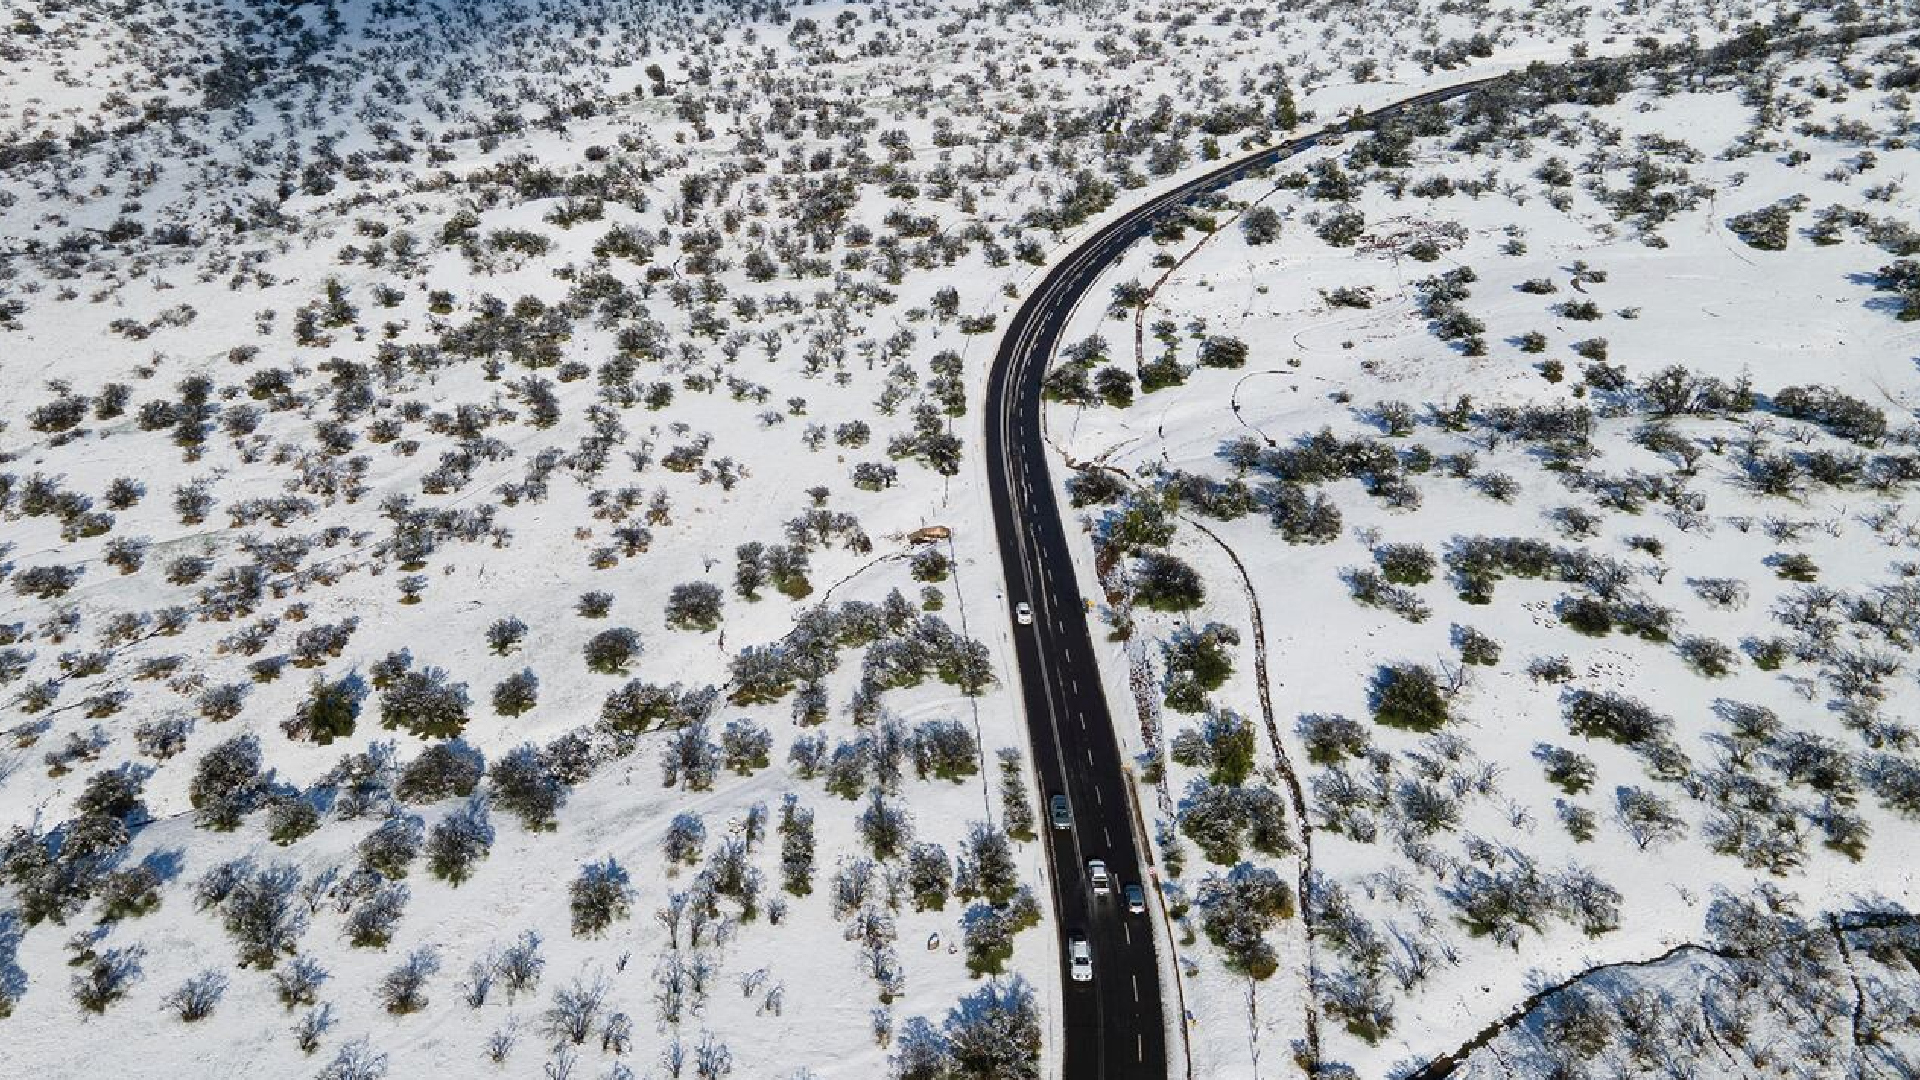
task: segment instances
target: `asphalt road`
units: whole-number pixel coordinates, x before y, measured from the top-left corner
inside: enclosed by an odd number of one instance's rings
[[[1060,943],[1065,1080],[1165,1079],[1169,1074],[1153,905],[1146,915],[1128,915],[1118,890],[1127,882],[1145,882],[1116,732],[1103,693],[1089,628],[1096,622],[1079,591],[1064,525],[1048,472],[1042,430],[1041,382],[1075,305],[1132,243],[1148,234],[1159,215],[1328,138],[1326,131],[1247,155],[1152,200],[1099,230],[1050,271],[1010,321],[993,364],[986,403],[986,455],[992,504],[1010,607],[1024,599],[1034,608],[1033,624],[1012,626],[1032,749],[1043,797],[1040,824],[1052,863],[1052,890]],[[1092,945],[1094,980],[1074,983],[1067,969],[1065,936],[1084,933]],[[1491,80],[1480,80],[1407,98],[1368,115],[1373,120],[1412,106],[1460,96]],[[1092,859],[1104,859],[1115,879],[1112,895],[1095,898],[1089,890],[1086,865]],[[1063,832],[1049,827],[1046,803],[1057,792],[1069,797],[1074,827]]]

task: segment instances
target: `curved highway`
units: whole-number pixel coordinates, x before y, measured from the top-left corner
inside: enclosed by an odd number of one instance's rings
[[[1148,234],[1158,216],[1328,138],[1329,130],[1244,156],[1160,196],[1100,229],[1052,269],[1014,315],[1002,339],[990,376],[986,408],[986,456],[991,502],[1011,607],[1023,601],[1032,605],[1031,625],[1014,624],[1014,642],[1036,772],[1042,792],[1041,827],[1049,852],[1056,924],[1060,930],[1064,1076],[1068,1080],[1161,1080],[1169,1075],[1156,946],[1155,904],[1145,915],[1129,915],[1119,890],[1126,883],[1145,882],[1120,748],[1104,694],[1089,629],[1091,608],[1081,595],[1047,465],[1042,430],[1042,381],[1075,305],[1132,243]],[[1416,95],[1365,115],[1363,125],[1414,106],[1458,97],[1494,80],[1482,79]],[[1076,983],[1067,968],[1066,937],[1079,934],[1090,940],[1093,980]],[[1090,892],[1086,863],[1103,859],[1115,879],[1112,893],[1098,898]],[[1050,827],[1046,804],[1056,792],[1068,796],[1073,827],[1061,831]]]

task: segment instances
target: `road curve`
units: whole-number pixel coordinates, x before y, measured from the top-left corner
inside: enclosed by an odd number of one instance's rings
[[[1321,132],[1246,155],[1157,197],[1105,226],[1056,264],[1011,319],[994,360],[986,400],[986,459],[991,502],[1010,607],[1024,599],[1033,609],[1032,625],[1014,625],[1014,642],[1036,773],[1043,796],[1041,827],[1048,850],[1061,965],[1063,1076],[1067,1080],[1162,1080],[1169,1075],[1153,915],[1129,916],[1117,892],[1123,883],[1145,881],[1140,854],[1145,838],[1135,835],[1119,744],[1104,694],[1089,627],[1091,607],[1080,594],[1063,521],[1049,476],[1042,430],[1042,381],[1074,307],[1107,269],[1166,212],[1318,143],[1331,132]],[[1369,123],[1404,109],[1461,96],[1495,80],[1481,79],[1415,95],[1365,115]],[[1066,966],[1066,936],[1083,933],[1092,945],[1094,980],[1074,983]],[[1089,891],[1086,866],[1090,859],[1104,859],[1116,881],[1113,895],[1095,898]],[[1045,801],[1058,792],[1068,796],[1074,824],[1068,831],[1048,827]]]

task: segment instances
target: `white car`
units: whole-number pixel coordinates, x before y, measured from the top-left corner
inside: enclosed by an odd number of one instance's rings
[[[1088,863],[1088,873],[1091,887],[1094,894],[1098,896],[1104,896],[1109,894],[1111,890],[1111,878],[1106,865],[1103,860],[1094,859]]]
[[[1093,974],[1090,945],[1085,937],[1076,934],[1069,938],[1068,949],[1071,977],[1074,982],[1087,982],[1092,980]]]
[[[1016,604],[1014,608],[1014,614],[1016,622],[1021,625],[1031,625],[1033,621],[1033,612],[1029,603],[1022,601]]]

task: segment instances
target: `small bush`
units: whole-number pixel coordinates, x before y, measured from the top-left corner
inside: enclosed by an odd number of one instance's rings
[[[617,627],[602,631],[592,637],[582,649],[587,668],[596,673],[613,675],[624,674],[629,663],[642,650],[639,635],[629,628]]]
[[[228,984],[228,978],[220,971],[209,969],[196,974],[163,998],[162,1006],[175,1012],[183,1022],[192,1023],[210,1016],[223,996]]]
[[[1548,780],[1558,786],[1568,795],[1577,795],[1589,789],[1597,773],[1593,760],[1578,752],[1546,744],[1538,744],[1534,750],[1534,757],[1541,762]]]
[[[1175,612],[1191,610],[1200,606],[1205,601],[1205,587],[1197,571],[1184,561],[1170,554],[1151,552],[1143,556],[1134,577],[1136,603],[1153,610]]]
[[[1371,704],[1374,721],[1383,725],[1424,732],[1436,731],[1449,720],[1448,702],[1432,668],[1419,664],[1399,664],[1381,668],[1371,687]]]
[[[431,667],[401,674],[383,693],[381,707],[382,726],[391,729],[400,727],[421,738],[449,738],[458,735],[465,726],[469,701],[465,684],[450,682],[442,669]]]
[[[570,903],[572,914],[572,931],[575,937],[599,937],[614,921],[628,918],[633,892],[627,872],[610,857],[601,862],[586,864],[570,887]]]
[[[1345,717],[1324,715],[1304,715],[1298,721],[1298,729],[1311,762],[1322,765],[1335,764],[1345,759],[1364,756],[1370,747],[1370,739],[1364,725]]]
[[[1724,676],[1730,672],[1737,661],[1737,653],[1722,642],[1702,636],[1689,636],[1681,639],[1678,645],[1678,653],[1696,673],[1704,677],[1715,678]]]
[[[1462,663],[1483,666],[1492,666],[1499,662],[1501,651],[1498,643],[1472,627],[1460,626],[1454,630],[1454,641],[1459,650]]]
[[[1643,703],[1615,692],[1596,692],[1584,690],[1571,690],[1564,699],[1565,718],[1571,733],[1584,737],[1603,738],[1623,745],[1634,746],[1663,739],[1672,726],[1671,719],[1656,713]]]
[[[1431,580],[1435,566],[1434,556],[1423,546],[1416,544],[1386,544],[1375,549],[1374,558],[1387,580],[1398,585],[1415,586]]]

